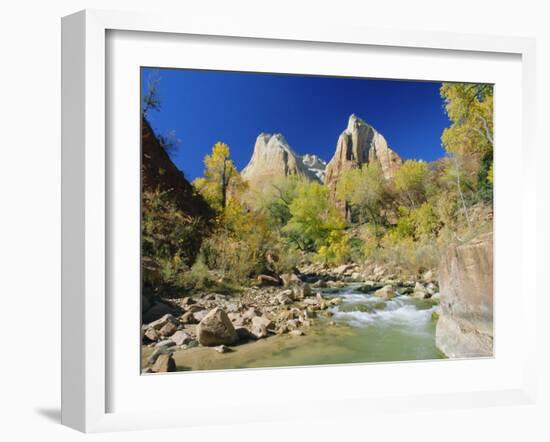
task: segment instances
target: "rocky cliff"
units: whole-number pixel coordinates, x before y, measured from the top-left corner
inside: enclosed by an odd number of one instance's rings
[[[439,277],[441,312],[436,331],[436,346],[449,357],[457,358],[487,356],[492,356],[493,352],[493,235],[489,233],[462,245],[454,245],[449,247],[442,258],[439,270]]]
[[[194,218],[199,217],[207,219],[213,216],[213,211],[202,197],[194,189],[192,185],[188,182],[183,173],[174,164],[160,143],[146,119],[142,119],[142,141],[141,145],[142,151],[142,186],[143,190],[153,190],[157,189],[171,192],[179,208],[187,215]]]
[[[199,195],[172,161],[159,141],[146,119],[142,119],[142,133],[141,146],[142,152],[141,175],[143,191],[169,191],[171,196],[182,213],[192,222],[199,223],[206,228],[215,214],[203,198]],[[196,235],[188,245],[189,255],[193,260],[200,248],[202,240],[201,235]]]
[[[326,168],[325,182],[334,194],[334,192],[339,178],[344,171],[361,166],[374,161],[378,161],[386,179],[392,178],[402,163],[401,159],[388,145],[385,139],[377,130],[352,113],[349,119],[347,128],[342,132],[338,140],[335,153]]]
[[[248,182],[251,188],[260,188],[271,181],[275,178],[292,175],[296,175],[306,179],[322,181],[326,164],[321,159],[314,155],[310,155],[300,156],[292,149],[282,134],[272,134],[262,133],[257,138],[254,148],[253,154],[247,166],[242,170],[241,174],[244,180]]]

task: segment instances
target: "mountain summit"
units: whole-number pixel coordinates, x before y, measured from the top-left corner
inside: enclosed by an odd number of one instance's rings
[[[336,148],[336,152],[326,167],[326,184],[334,191],[339,178],[344,171],[354,168],[360,167],[364,164],[376,161],[380,164],[384,177],[388,179],[392,178],[402,163],[402,159],[389,146],[383,135],[379,133],[376,129],[354,114],[349,117],[347,128],[343,131],[339,137]]]
[[[257,137],[252,156],[247,166],[242,170],[241,174],[244,180],[248,181],[252,188],[256,186],[262,187],[275,178],[294,175],[308,179],[322,181],[324,177],[325,162],[315,155],[309,155],[301,156],[294,151],[283,135],[279,133],[275,134],[262,133]]]

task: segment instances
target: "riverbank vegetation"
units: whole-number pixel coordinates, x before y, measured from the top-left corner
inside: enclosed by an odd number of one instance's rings
[[[312,264],[335,267],[342,264],[371,262],[388,265],[408,274],[417,274],[436,267],[444,247],[453,242],[463,242],[492,228],[493,156],[493,93],[491,85],[445,84],[441,87],[442,102],[452,124],[442,133],[441,141],[447,155],[436,161],[406,160],[392,179],[385,179],[378,162],[372,162],[343,173],[333,193],[322,183],[295,176],[280,177],[260,192],[249,189],[232,161],[230,147],[222,142],[217,143],[204,159],[204,175],[192,182],[195,193],[207,202],[214,214],[208,225],[182,213],[171,199],[170,192],[144,191],[142,199],[142,253],[145,264],[144,282],[156,287],[171,287],[170,293],[180,290],[182,294],[196,290],[213,289],[234,290],[273,278],[277,282],[280,274],[292,272]],[[202,238],[197,248],[197,237]],[[261,275],[269,279],[257,279]]]

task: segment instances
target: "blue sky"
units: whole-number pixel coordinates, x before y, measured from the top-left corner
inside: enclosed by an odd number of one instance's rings
[[[217,141],[223,141],[229,145],[234,162],[239,170],[245,167],[251,156],[256,137],[263,132],[283,134],[291,146],[300,154],[311,153],[329,161],[334,153],[339,135],[346,127],[349,116],[354,113],[373,126],[384,135],[390,146],[404,159],[416,158],[431,161],[445,155],[440,140],[442,130],[450,125],[439,92],[441,83],[290,75],[207,71],[180,69],[158,69],[158,93],[161,103],[160,112],[149,111],[148,118],[156,133],[167,135],[172,130],[182,142],[170,157],[190,181],[203,174],[203,159]],[[156,69],[142,68],[142,93],[146,90],[149,76]]]

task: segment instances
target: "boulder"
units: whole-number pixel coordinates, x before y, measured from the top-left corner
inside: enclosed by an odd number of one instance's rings
[[[193,312],[191,311],[187,311],[187,312],[183,314],[180,318],[180,321],[184,324],[194,324],[198,323],[197,319],[195,317]]]
[[[168,322],[159,330],[159,334],[164,337],[168,337],[173,335],[176,331],[177,330],[177,326],[172,322]]]
[[[431,294],[430,294],[425,286],[418,282],[416,282],[414,289],[411,296],[417,299],[427,299],[431,297]]]
[[[256,308],[250,307],[247,311],[246,310],[242,316],[244,321],[251,322],[254,317],[263,315],[262,314],[262,312]]]
[[[394,287],[391,285],[387,285],[379,289],[372,293],[376,296],[381,297],[387,299],[391,299],[395,297],[396,295]]]
[[[192,336],[185,332],[186,331],[178,330],[173,334],[170,338],[175,344],[179,346],[187,344],[193,340]]]
[[[229,345],[238,341],[238,336],[233,325],[224,310],[219,307],[216,307],[207,314],[199,323],[196,330],[198,340],[201,345],[208,346]]]
[[[172,372],[176,371],[176,365],[174,360],[172,354],[162,354],[157,357],[155,362],[151,368],[152,373]]]
[[[228,313],[228,316],[231,321],[234,325],[235,326],[240,326],[244,325],[244,319],[242,315],[238,313],[230,312],[232,313]]]
[[[202,309],[204,310],[197,311],[193,313],[194,318],[197,323],[203,320],[207,315],[209,311],[206,309]]]
[[[259,339],[267,337],[269,333],[269,330],[274,328],[273,322],[268,318],[264,316],[256,316],[252,319],[252,323],[250,329],[251,334],[253,335],[255,339]]]
[[[149,328],[145,331],[144,336],[151,342],[156,342],[159,338],[160,337],[158,331],[154,328],[150,327],[152,328]]]
[[[262,326],[266,328],[266,329],[270,329],[273,328],[273,323],[270,319],[265,316],[257,316],[252,319],[252,326]]]
[[[293,297],[294,297],[293,291],[289,289],[281,292],[277,295],[277,300],[279,304],[284,305],[292,304],[294,301]]]
[[[436,330],[436,345],[447,357],[458,358],[489,356],[493,356],[493,238],[491,232],[461,245],[452,245],[448,247],[442,258],[439,270],[440,301],[441,311]]]
[[[166,324],[171,323],[175,325],[179,324],[178,323],[177,319],[170,313],[169,313],[156,320],[147,324],[147,328],[153,328],[157,330],[159,330],[163,328]]]
[[[303,336],[304,334],[304,332],[302,330],[296,329],[291,331],[288,333],[292,336]]]
[[[173,353],[175,344],[172,342],[170,346],[164,345],[160,347],[155,347],[155,348],[153,352],[149,357],[147,361],[150,365],[154,364],[159,355],[164,354],[171,354]]]

